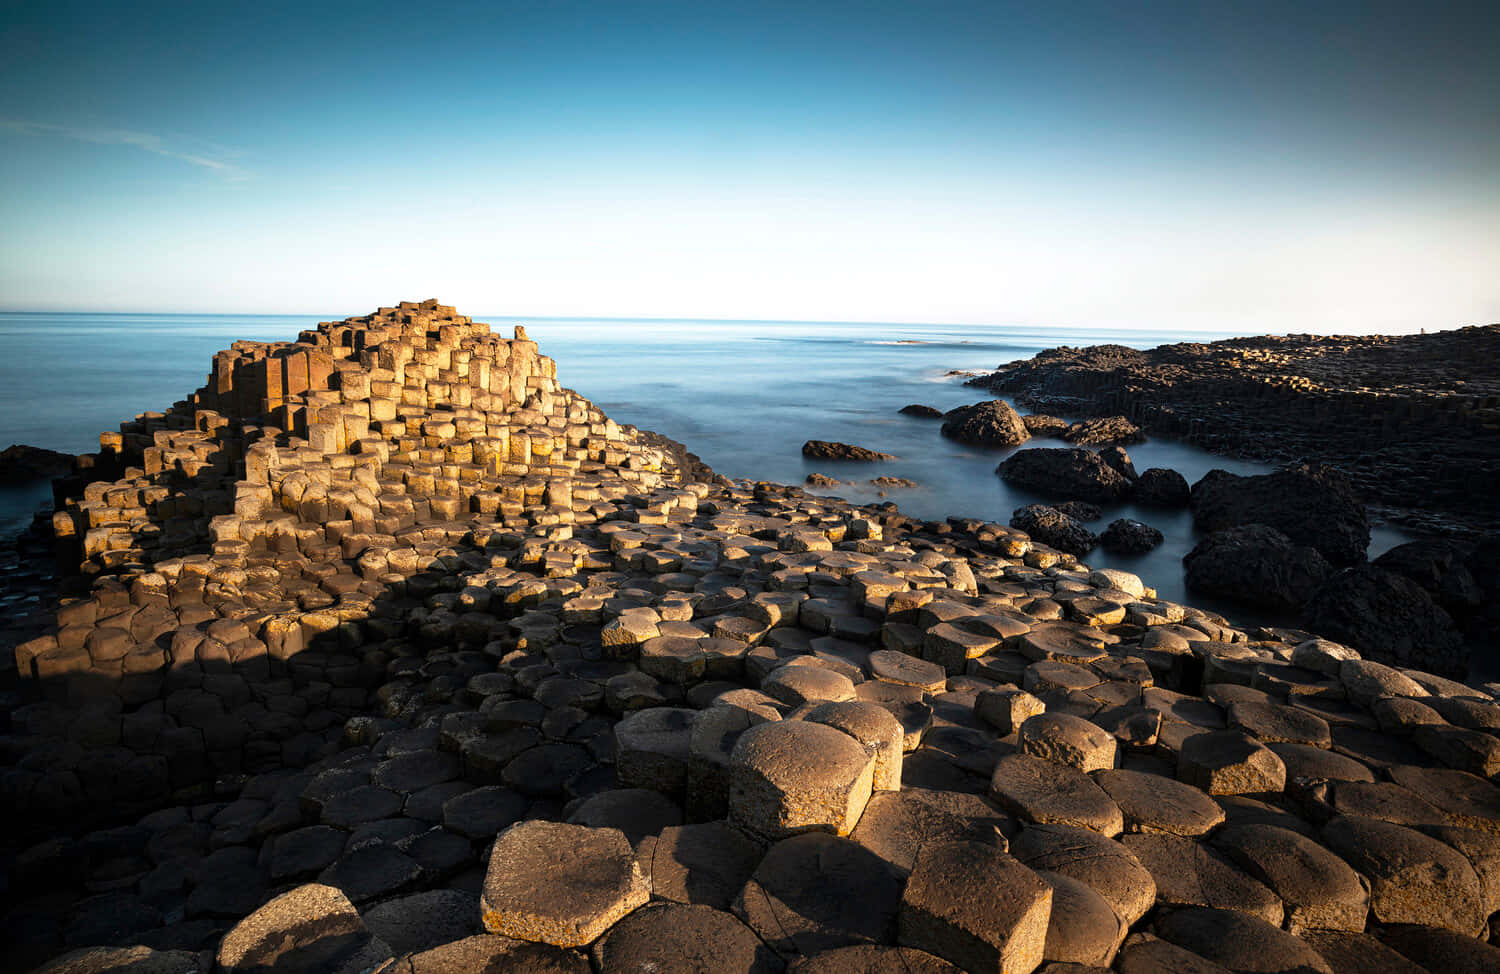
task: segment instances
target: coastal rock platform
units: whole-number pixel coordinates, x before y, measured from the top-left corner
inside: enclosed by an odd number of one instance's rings
[[[194,398],[104,437],[97,479],[75,490],[56,522],[59,548],[86,592],[62,600],[53,632],[18,646],[0,793],[8,809],[5,965],[54,971],[961,971],[1482,969],[1500,957],[1500,691],[1379,664],[1305,631],[1239,627],[1219,615],[1163,600],[1138,576],[1089,567],[1009,526],[971,520],[909,521],[892,504],[862,507],[777,484],[723,480],[674,443],[615,423],[566,388],[524,333],[507,341],[432,301],[323,326],[289,345],[236,344]]]

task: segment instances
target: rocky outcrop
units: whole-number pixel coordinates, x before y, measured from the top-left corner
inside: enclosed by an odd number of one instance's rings
[[[1013,512],[1010,522],[1011,527],[1019,529],[1037,541],[1061,551],[1081,557],[1098,545],[1100,538],[1073,517],[1055,508],[1044,505],[1028,505]]]
[[[1165,539],[1162,532],[1140,521],[1126,518],[1120,518],[1110,523],[1100,537],[1100,545],[1108,551],[1129,555],[1145,553],[1161,545]]]
[[[1304,609],[1308,628],[1358,649],[1368,658],[1394,665],[1424,669],[1437,674],[1462,679],[1468,668],[1462,637],[1450,616],[1414,581],[1371,565],[1351,567],[1335,574],[1314,592]]]
[[[1363,505],[1355,498],[1346,478],[1331,468],[1312,465],[1293,465],[1266,475],[1241,476],[1214,469],[1193,485],[1190,502],[1195,526],[1201,532],[1214,532],[1250,524],[1264,524],[1281,532],[1294,542],[1316,548],[1332,565],[1343,566],[1363,562],[1370,540],[1368,519]]]
[[[1020,417],[1010,405],[1001,399],[956,408],[946,414],[940,431],[943,436],[967,444],[991,447],[1015,446],[1026,441],[1030,435]]]
[[[1187,585],[1191,590],[1245,604],[1288,613],[1297,613],[1334,569],[1316,549],[1294,543],[1278,530],[1262,524],[1252,524],[1216,532],[1199,542],[1183,559]]]
[[[72,455],[22,444],[14,444],[0,451],[0,484],[20,484],[64,476],[73,470],[76,458]]]
[[[1447,539],[1429,539],[1398,545],[1371,562],[1375,567],[1404,577],[1418,584],[1446,611],[1456,618],[1466,617],[1478,609],[1485,598],[1485,593],[1465,562],[1470,550],[1468,546]]]
[[[899,409],[900,414],[927,419],[938,419],[943,417],[944,413],[934,407],[923,404],[910,404]]]
[[[801,451],[804,456],[815,459],[855,461],[860,462],[871,462],[898,459],[892,455],[853,445],[829,441],[809,440],[803,444]]]
[[[1022,417],[1023,424],[1032,436],[1043,437],[1060,437],[1071,426],[1066,420],[1043,414],[1030,414]]]
[[[1050,349],[1029,359],[1010,363],[968,382],[1038,411],[1102,417],[1122,414],[1151,434],[1181,439],[1222,455],[1280,463],[1311,458],[1337,467],[1350,477],[1358,496],[1385,517],[1421,533],[1479,533],[1500,528],[1500,494],[1491,488],[1500,478],[1500,325],[1404,336],[1267,336],[1167,345],[1144,352],[1116,345]]]
[[[1149,468],[1139,474],[1132,491],[1132,499],[1135,503],[1148,506],[1168,508],[1181,508],[1189,505],[1191,494],[1190,488],[1185,478],[1175,470],[1163,468]]]
[[[1119,501],[1131,491],[1131,482],[1094,452],[1083,449],[1032,448],[1018,451],[997,466],[996,471],[1006,482],[1045,494],[1100,503]]]
[[[1145,435],[1137,426],[1124,416],[1111,416],[1085,420],[1070,425],[1062,432],[1062,438],[1069,443],[1087,446],[1122,445],[1129,445],[1145,442]]]

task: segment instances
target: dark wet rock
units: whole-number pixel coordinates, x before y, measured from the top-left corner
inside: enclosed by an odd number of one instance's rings
[[[1024,531],[1035,540],[1058,550],[1081,557],[1098,545],[1098,537],[1075,519],[1052,507],[1035,504],[1015,510],[1010,520],[1010,526]]]
[[[1121,446],[1108,446],[1099,450],[1098,455],[1103,462],[1133,483],[1138,477],[1132,460],[1127,452]]]
[[[1079,521],[1094,521],[1102,519],[1104,512],[1096,505],[1080,501],[1068,501],[1050,505],[1057,510]]]
[[[0,451],[0,484],[20,484],[64,476],[72,472],[76,458],[68,454],[22,444],[14,444]]]
[[[1201,540],[1183,559],[1187,584],[1192,590],[1276,610],[1293,612],[1299,610],[1335,570],[1315,548],[1293,544],[1286,535],[1264,524],[1252,524],[1218,531]]]
[[[1216,468],[1192,486],[1191,505],[1195,525],[1199,531],[1214,532],[1250,524],[1263,524],[1282,532],[1295,544],[1313,546],[1331,563],[1338,566],[1361,563],[1369,544],[1369,524],[1363,505],[1357,500],[1345,476],[1334,469],[1320,466],[1300,465],[1257,476],[1239,476]]]
[[[1467,649],[1451,617],[1416,582],[1371,565],[1352,567],[1329,577],[1312,595],[1304,610],[1308,627],[1326,637],[1349,645],[1369,659],[1462,679],[1468,668]]]
[[[1437,604],[1454,616],[1464,616],[1475,610],[1484,599],[1484,590],[1465,562],[1470,550],[1467,546],[1446,539],[1425,539],[1396,546],[1372,561],[1375,567],[1405,577],[1423,588]]]
[[[1080,421],[1067,427],[1061,436],[1065,441],[1085,446],[1116,445],[1129,445],[1144,442],[1146,436],[1136,425],[1124,416],[1108,416]]]
[[[1154,549],[1163,543],[1164,539],[1162,532],[1149,525],[1137,520],[1126,518],[1120,518],[1110,523],[1100,537],[1100,544],[1105,550],[1123,554],[1141,554]]]
[[[933,407],[921,404],[910,404],[903,407],[898,411],[902,414],[920,418],[925,418],[938,419],[944,416],[943,412]]]
[[[992,447],[1015,446],[1026,441],[1030,435],[1021,418],[1011,406],[1002,400],[992,400],[954,409],[945,414],[941,430],[943,436],[967,444]]]
[[[1132,499],[1135,503],[1148,506],[1171,508],[1185,507],[1189,504],[1191,491],[1186,479],[1177,471],[1166,468],[1149,468],[1140,473],[1134,484]]]
[[[868,462],[897,459],[895,456],[848,444],[827,441],[809,440],[804,443],[801,449],[803,455],[812,459],[841,460]]]
[[[1118,501],[1130,492],[1131,482],[1092,451],[1084,449],[1032,448],[1018,451],[997,466],[996,471],[1006,482],[1047,495],[1103,503]]]

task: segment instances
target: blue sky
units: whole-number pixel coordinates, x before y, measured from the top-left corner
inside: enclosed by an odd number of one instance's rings
[[[0,46],[0,308],[355,314],[398,299],[434,296],[479,314],[708,317],[1196,327],[1250,331],[1412,331],[1500,321],[1500,4],[1405,3],[866,3],[544,2],[417,6],[386,3],[8,3]]]

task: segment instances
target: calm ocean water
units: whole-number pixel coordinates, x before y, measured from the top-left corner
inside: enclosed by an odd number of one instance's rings
[[[1064,330],[1022,327],[822,323],[519,319],[475,315],[504,335],[518,322],[558,364],[560,381],[602,407],[612,418],[678,438],[723,475],[799,483],[814,470],[847,481],[888,474],[917,481],[919,488],[891,490],[884,499],[871,487],[842,487],[836,492],[858,503],[892,499],[908,515],[935,520],[951,515],[1007,522],[1013,509],[1045,498],[1006,486],[992,471],[1009,451],[984,451],[941,438],[937,422],[898,415],[899,408],[914,401],[945,409],[988,397],[944,374],[951,370],[986,370],[1055,346],[1114,342],[1143,348],[1170,342],[1228,337],[1228,333]],[[97,450],[97,434],[142,411],[163,409],[203,384],[213,353],[238,339],[292,340],[299,331],[348,313],[325,316],[0,314],[0,447],[18,442],[70,452]],[[1123,505],[1108,506],[1095,531],[1120,515],[1140,518],[1162,530],[1168,541],[1151,554],[1130,558],[1094,551],[1088,562],[1138,572],[1166,598],[1185,601],[1180,559],[1195,541],[1189,515]],[[1137,468],[1172,466],[1193,482],[1215,466],[1243,474],[1270,468],[1211,455],[1184,444],[1157,439],[1129,448]],[[810,438],[849,442],[897,455],[900,460],[874,465],[840,465],[804,460],[799,445]],[[24,525],[50,492],[43,488],[0,488],[0,532]],[[1371,557],[1406,539],[1395,532],[1377,528]]]

